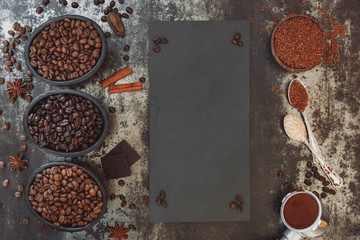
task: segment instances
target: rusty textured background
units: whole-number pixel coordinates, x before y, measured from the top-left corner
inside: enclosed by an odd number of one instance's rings
[[[290,181],[295,187],[318,191],[321,185],[317,182],[308,188],[303,184],[306,161],[311,159],[311,154],[306,147],[287,138],[282,127],[282,117],[288,113],[298,114],[288,103],[285,96],[271,90],[272,87],[285,90],[293,76],[279,67],[271,55],[269,38],[259,33],[260,29],[271,25],[273,21],[271,13],[280,18],[286,10],[307,11],[322,20],[321,15],[313,9],[320,3],[341,24],[346,26],[346,34],[340,41],[342,46],[340,64],[327,70],[326,82],[322,80],[326,69],[320,66],[299,75],[310,89],[311,107],[306,110],[309,116],[313,116],[311,124],[324,155],[345,180],[345,186],[334,195],[322,200],[331,215],[330,227],[326,233],[317,239],[350,240],[360,239],[359,195],[360,171],[359,127],[360,122],[359,105],[360,73],[359,67],[360,25],[359,17],[360,3],[356,0],[314,1],[278,0],[274,1],[228,0],[188,0],[180,1],[158,0],[126,0],[123,6],[117,2],[116,6],[123,12],[126,6],[132,6],[135,12],[125,23],[128,35],[123,39],[113,35],[108,41],[107,57],[100,71],[90,80],[74,88],[91,94],[101,100],[106,108],[113,106],[117,109],[116,114],[110,114],[111,128],[104,144],[97,150],[73,161],[87,165],[104,181],[100,158],[124,138],[141,154],[141,159],[131,168],[132,176],[125,178],[126,186],[119,187],[116,180],[104,182],[109,197],[111,193],[126,195],[128,203],[137,204],[136,210],[121,208],[119,198],[108,203],[108,211],[98,224],[85,232],[71,233],[58,232],[39,226],[24,204],[24,196],[17,200],[14,195],[18,184],[24,184],[33,170],[43,163],[63,159],[42,153],[29,144],[25,156],[29,161],[28,168],[19,173],[11,172],[8,167],[0,170],[0,180],[11,179],[8,187],[0,186],[0,217],[0,239],[30,239],[47,239],[106,239],[108,234],[104,230],[105,226],[114,224],[114,220],[136,225],[137,231],[129,232],[129,239],[272,239],[280,238],[284,229],[279,216],[280,200],[286,193],[283,187],[284,181]],[[99,81],[124,65],[122,48],[126,43],[131,45],[129,64],[135,73],[122,82],[132,82],[143,76],[147,77],[148,54],[147,26],[148,20],[197,20],[248,19],[250,16],[252,33],[250,57],[251,103],[251,185],[252,191],[251,222],[219,223],[149,224],[148,209],[140,200],[148,191],[148,78],[143,91],[110,95],[100,87]],[[42,2],[33,0],[16,1],[0,0],[0,39],[8,38],[7,32],[15,21],[35,27],[52,17],[67,14],[78,14],[90,17],[101,25],[104,31],[109,31],[109,27],[100,21],[105,6],[94,6],[90,0],[81,0],[79,9],[73,9],[69,6],[63,7],[54,0],[46,7],[41,15],[36,15],[35,10]],[[8,156],[19,152],[20,142],[18,138],[23,132],[21,121],[23,112],[27,105],[26,101],[18,101],[12,105],[5,96],[6,85],[0,85],[0,107],[4,112],[0,117],[0,123],[11,122],[10,132],[0,132],[0,160],[8,163]],[[15,71],[11,74],[4,71],[4,63],[0,62],[0,75],[7,80],[25,76],[23,72]],[[33,97],[50,89],[58,89],[34,80]],[[23,48],[21,43],[15,56],[25,69],[22,58]],[[320,118],[320,125],[314,125],[317,109],[324,113]],[[25,216],[30,218],[30,225],[20,224]],[[284,171],[284,179],[278,179],[276,175],[279,170]]]

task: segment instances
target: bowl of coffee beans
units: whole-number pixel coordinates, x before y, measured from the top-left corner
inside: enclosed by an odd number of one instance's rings
[[[26,203],[32,214],[42,222],[48,226],[61,231],[82,231],[96,224],[103,215],[106,210],[106,196],[104,188],[96,176],[84,167],[68,162],[58,162],[54,163],[48,163],[43,165],[36,169],[28,179],[25,189]]]
[[[88,18],[76,15],[65,15],[50,20],[44,23],[37,28],[30,37],[25,46],[25,61],[28,68],[35,77],[42,80],[47,83],[53,85],[70,85],[79,83],[91,77],[100,67],[104,60],[106,52],[106,43],[105,36],[100,26]]]
[[[104,140],[108,132],[109,126],[109,121],[106,110],[95,98],[85,93],[79,91],[68,89],[62,90],[55,90],[47,92],[36,97],[28,106],[25,111],[23,121],[25,132],[29,140],[30,138],[35,146],[46,153],[66,157],[74,157],[86,154],[99,146]]]

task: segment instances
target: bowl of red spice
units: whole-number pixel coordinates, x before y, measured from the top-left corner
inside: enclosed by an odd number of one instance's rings
[[[325,34],[319,21],[311,15],[303,14],[290,14],[281,19],[273,31],[271,39],[271,51],[277,63],[289,72],[303,72],[311,69],[320,63],[323,55],[324,49]]]

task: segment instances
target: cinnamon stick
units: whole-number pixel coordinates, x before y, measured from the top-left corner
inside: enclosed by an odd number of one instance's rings
[[[102,81],[100,82],[102,87],[105,88],[107,87],[113,83],[133,73],[130,67],[128,66],[124,67],[126,68],[121,69],[113,74]]]
[[[109,92],[110,94],[122,92],[133,91],[138,90],[142,90],[142,83],[140,82],[136,82],[134,83],[130,83],[117,85],[111,86],[109,88]]]

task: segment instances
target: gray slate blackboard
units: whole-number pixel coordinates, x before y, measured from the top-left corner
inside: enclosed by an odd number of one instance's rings
[[[150,57],[149,75],[150,83],[150,222],[197,222],[220,221],[250,221],[250,176],[249,135],[249,46],[250,29],[248,20],[236,21],[178,22],[151,22],[149,27]],[[241,214],[228,206],[237,194],[244,198],[243,210]],[[168,38],[168,45],[160,44],[161,49],[160,53],[154,53],[152,39],[156,36]],[[163,189],[166,193],[167,209],[156,205],[155,200]],[[236,32],[242,33],[243,47],[234,46],[231,42]]]

